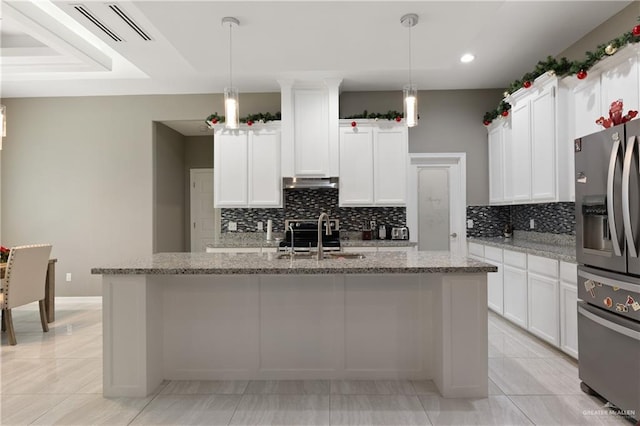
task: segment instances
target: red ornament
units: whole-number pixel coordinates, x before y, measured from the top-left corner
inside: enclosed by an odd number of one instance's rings
[[[397,115],[395,119],[397,123],[398,122],[401,122],[402,118],[403,117],[398,116]]]
[[[636,25],[632,30],[632,34],[637,37],[640,36],[640,25]]]
[[[251,120],[248,120],[247,123],[248,126],[251,126],[255,123]]]
[[[211,121],[214,125],[218,123],[218,120],[215,118],[214,117]]]
[[[357,126],[357,122],[356,121],[352,121],[351,124],[352,127],[356,127]]]
[[[533,85],[532,84],[531,82],[527,80],[527,81],[524,82],[523,85],[524,88],[529,88]]]
[[[581,80],[585,79],[587,76],[587,72],[584,70],[580,70],[577,74],[577,78]]]
[[[488,120],[484,120],[483,123],[486,127],[487,126],[492,122]]]
[[[509,115],[509,111],[507,110],[503,110],[505,111],[502,111],[501,115],[504,117],[507,117]]]

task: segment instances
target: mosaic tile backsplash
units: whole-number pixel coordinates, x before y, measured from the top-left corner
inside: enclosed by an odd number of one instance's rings
[[[505,224],[511,223],[515,231],[531,231],[556,234],[575,235],[575,203],[571,202],[530,204],[507,206],[467,206],[467,219],[473,220],[474,224],[473,228],[467,230],[467,235],[471,237],[493,237],[502,235]],[[535,228],[530,230],[530,219],[535,219]]]
[[[361,231],[366,221],[374,220],[379,224],[394,226],[406,226],[406,208],[402,207],[339,207],[338,189],[297,189],[297,190],[284,190],[283,208],[248,208],[232,209],[226,208],[221,210],[222,228],[223,233],[229,232],[228,227],[229,220],[237,223],[237,232],[257,232],[257,223],[262,221],[266,230],[267,220],[272,219],[274,232],[284,232],[284,219],[300,219],[317,218],[321,212],[326,212],[332,219],[336,218],[340,220],[340,228],[345,231]]]

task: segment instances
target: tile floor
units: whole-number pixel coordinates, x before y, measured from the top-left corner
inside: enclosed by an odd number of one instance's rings
[[[102,336],[100,299],[60,298],[57,303],[56,320],[46,335],[41,332],[36,304],[13,311],[18,345],[9,347],[4,332],[2,336],[0,375],[0,425],[37,424],[81,425],[98,424],[121,425],[341,425],[567,425],[605,424],[634,425],[629,420],[609,414],[602,401],[585,395],[580,390],[576,363],[567,356],[493,314],[489,315],[489,397],[480,399],[443,399],[431,381],[173,381],[163,383],[154,395],[146,398],[104,398],[101,394],[102,376],[101,358]]]

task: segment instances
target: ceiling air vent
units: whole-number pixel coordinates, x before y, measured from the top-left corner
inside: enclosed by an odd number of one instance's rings
[[[109,4],[108,7],[126,23],[130,27],[145,41],[150,41],[152,40],[150,36],[130,17],[116,4]]]
[[[74,9],[85,17],[114,41],[119,42],[123,41],[117,34],[110,29],[91,13],[85,6],[81,5],[73,5]]]

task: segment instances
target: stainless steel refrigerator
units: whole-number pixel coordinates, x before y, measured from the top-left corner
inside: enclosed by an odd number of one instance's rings
[[[575,140],[576,253],[578,264],[578,330],[579,372],[583,390],[599,394],[632,418],[640,419],[640,120],[635,120]]]

